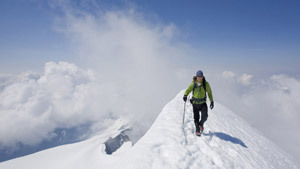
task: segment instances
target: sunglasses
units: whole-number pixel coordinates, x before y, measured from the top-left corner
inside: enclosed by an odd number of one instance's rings
[[[199,77],[204,77],[202,76],[196,76]]]

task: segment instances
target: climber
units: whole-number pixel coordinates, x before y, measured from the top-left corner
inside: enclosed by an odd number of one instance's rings
[[[199,70],[194,77],[192,82],[187,89],[184,94],[183,100],[186,102],[187,100],[187,96],[191,93],[189,92],[193,92],[193,96],[190,100],[193,106],[194,120],[196,130],[195,135],[200,136],[204,129],[204,124],[208,117],[208,110],[206,102],[206,92],[207,92],[210,102],[210,108],[212,109],[214,108],[214,104],[211,87],[210,86],[208,82],[206,81],[202,71],[200,70]],[[201,119],[199,122],[200,116],[199,111],[200,113],[201,111]]]

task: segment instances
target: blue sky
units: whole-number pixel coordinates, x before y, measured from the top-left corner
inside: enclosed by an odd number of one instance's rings
[[[250,1],[229,0],[223,1],[200,1],[194,0],[187,3],[182,3],[182,1],[144,1],[140,4],[143,11],[149,11],[155,13],[165,22],[172,22],[179,27],[187,41],[200,51],[200,54],[206,56],[208,62],[212,65],[228,65],[227,68],[234,67],[241,69],[247,67],[247,71],[251,71],[255,66],[259,71],[267,71],[267,73],[283,73],[300,74],[297,70],[297,64],[300,63],[300,1],[284,1],[280,0],[270,1],[262,1],[258,0]]]
[[[292,75],[300,75],[296,65],[300,62],[300,2],[293,0],[286,1],[282,0],[267,1],[255,0],[248,1],[230,0],[217,0],[211,1],[203,0],[199,1],[193,0],[187,2],[166,0],[162,1],[155,0],[151,1],[139,1],[135,0],[117,1],[113,2],[105,0],[106,1],[98,1],[101,7],[105,9],[121,8],[129,8],[133,6],[149,20],[149,22],[172,23],[178,28],[179,32],[178,39],[187,43],[197,50],[197,54],[190,56],[190,60],[203,61],[203,55],[207,64],[226,69],[234,68],[239,69],[245,69],[251,73],[286,73]],[[69,47],[69,43],[61,34],[54,30],[54,16],[59,15],[57,10],[50,9],[47,1],[42,2],[32,1],[4,0],[0,2],[0,51],[1,65],[0,72],[17,72],[30,69],[35,70],[41,69],[45,61],[71,60],[72,51]]]

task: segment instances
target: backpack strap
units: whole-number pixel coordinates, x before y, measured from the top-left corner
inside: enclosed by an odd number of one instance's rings
[[[207,97],[206,84],[206,80],[204,76],[203,78],[203,85],[205,92],[205,100]]]
[[[194,91],[196,87],[196,82],[194,81],[193,91],[192,93],[194,96]]]

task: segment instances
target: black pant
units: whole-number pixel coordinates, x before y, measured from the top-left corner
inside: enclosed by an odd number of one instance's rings
[[[193,104],[193,105],[194,121],[196,129],[196,131],[200,131],[199,126],[203,126],[205,121],[207,120],[208,116],[207,110],[208,112],[207,104],[205,103],[202,104]],[[199,113],[201,110],[201,119],[199,122],[199,115],[200,117]]]

